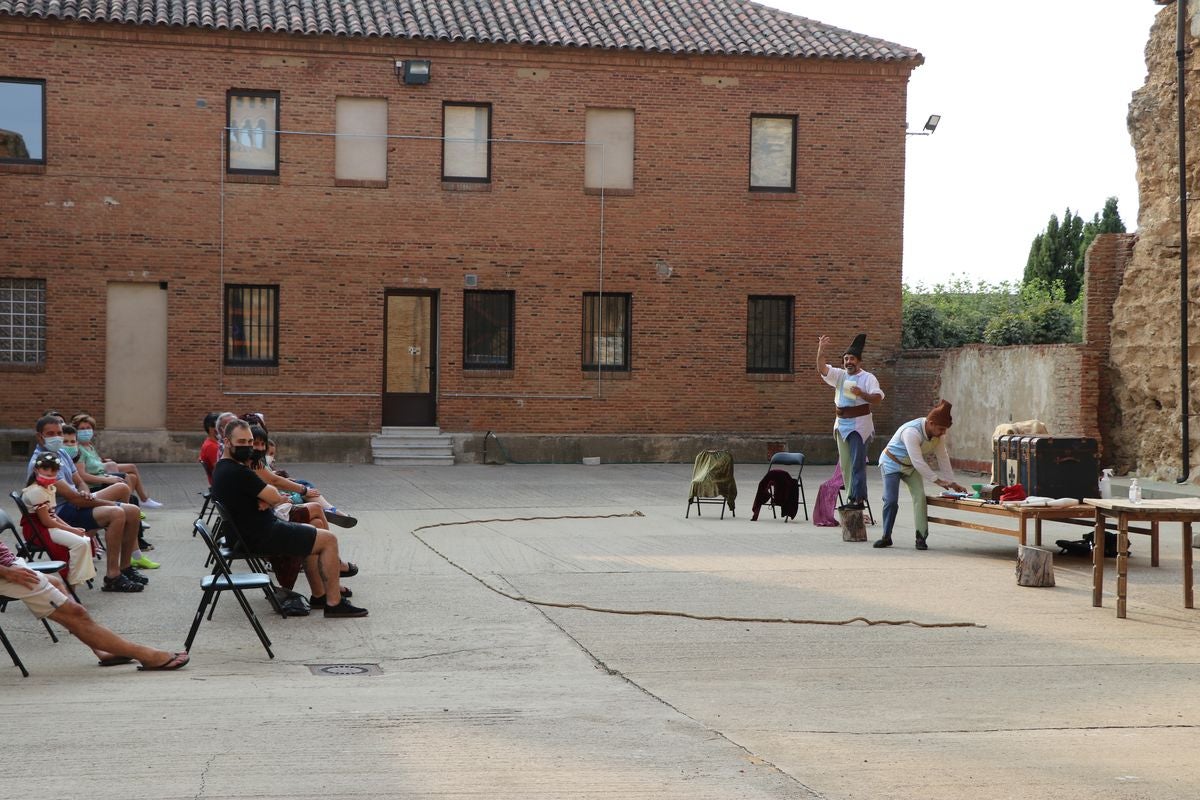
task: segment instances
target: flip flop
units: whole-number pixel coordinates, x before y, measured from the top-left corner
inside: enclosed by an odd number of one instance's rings
[[[132,663],[135,659],[125,656],[114,656],[108,658],[102,659],[97,662],[99,667],[108,667],[122,665]]]
[[[186,651],[173,653],[166,663],[156,666],[149,666],[143,665],[138,667],[139,671],[157,671],[176,670],[181,668],[189,663],[190,657]]]
[[[358,566],[352,562],[347,562],[347,568],[340,571],[339,577],[343,578],[352,577],[358,574],[359,570]]]

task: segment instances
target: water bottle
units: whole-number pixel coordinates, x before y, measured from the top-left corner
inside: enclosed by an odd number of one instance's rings
[[[1102,469],[1102,477],[1099,482],[1099,494],[1102,499],[1110,499],[1112,496],[1112,486],[1111,479],[1113,476],[1113,468]]]
[[[1138,504],[1142,502],[1142,490],[1138,481],[1135,477],[1131,482],[1129,488],[1129,501]]]

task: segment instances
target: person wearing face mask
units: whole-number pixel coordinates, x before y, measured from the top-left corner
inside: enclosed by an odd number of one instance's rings
[[[87,472],[95,476],[107,476],[108,480],[95,480],[93,488],[112,483],[112,478],[126,482],[137,497],[141,506],[147,509],[158,509],[163,507],[162,503],[150,497],[145,487],[137,465],[130,463],[119,464],[113,461],[104,459],[99,455],[95,444],[96,422],[90,415],[80,412],[72,417],[71,423],[77,430],[81,459]]]
[[[875,376],[861,367],[867,334],[859,333],[842,356],[843,368],[838,368],[826,363],[823,352],[831,337],[819,336],[816,364],[818,373],[827,384],[835,388],[835,415],[834,431],[841,470],[847,486],[847,507],[862,509],[867,501],[866,446],[875,432],[871,405],[880,403],[885,396]]]
[[[127,503],[131,488],[123,482],[112,485],[94,493],[90,492],[63,447],[62,423],[57,416],[48,415],[39,419],[35,426],[38,443],[29,461],[28,472],[33,473],[37,457],[49,452],[58,457],[60,464],[55,485],[58,497],[57,516],[69,525],[89,531],[105,528],[106,568],[101,591],[129,593],[141,592],[149,581],[130,563],[138,546],[138,535],[140,527],[140,512],[137,506]]]
[[[91,540],[83,529],[71,526],[56,515],[55,510],[57,503],[55,486],[61,464],[58,456],[48,452],[40,455],[34,462],[34,468],[22,493],[22,499],[30,514],[34,516],[48,534],[51,541],[67,549],[69,553],[67,583],[74,587],[93,579],[97,573],[92,556]]]
[[[214,469],[211,495],[232,518],[245,548],[250,552],[266,556],[297,556],[305,559],[305,570],[313,595],[313,607],[324,607],[324,616],[334,618],[366,617],[368,610],[350,604],[341,587],[341,563],[338,540],[331,532],[306,524],[279,520],[272,509],[289,501],[276,489],[264,481],[251,467],[255,454],[254,440],[249,423],[235,418],[224,428],[225,452]]]

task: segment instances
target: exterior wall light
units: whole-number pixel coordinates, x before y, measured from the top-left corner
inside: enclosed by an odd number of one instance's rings
[[[906,132],[906,135],[929,135],[933,133],[939,125],[941,117],[937,114],[931,114],[926,121],[922,130],[917,132]]]
[[[395,60],[395,70],[397,78],[407,85],[419,85],[429,83],[432,63],[429,59]]]

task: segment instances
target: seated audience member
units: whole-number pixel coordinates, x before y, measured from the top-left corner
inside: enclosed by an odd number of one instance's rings
[[[24,560],[15,555],[0,541],[0,594],[23,602],[38,619],[48,618],[60,624],[95,653],[101,666],[114,666],[138,661],[142,670],[176,670],[190,662],[188,653],[159,650],[129,641],[96,622],[83,606],[68,597],[59,576],[48,576],[28,568]]]
[[[295,505],[306,509],[310,518],[322,522],[317,527],[328,527],[328,522],[347,528],[353,527],[358,523],[355,518],[337,511],[311,483],[281,476],[267,465],[268,443],[268,434],[265,428],[257,425],[252,425],[251,430],[254,441],[254,457],[251,466],[263,481],[276,488]],[[292,521],[308,522],[309,518]]]
[[[206,437],[200,449],[198,460],[204,467],[209,484],[212,484],[212,474],[217,461],[220,457],[220,446],[217,431],[217,423],[220,416],[217,412],[210,412],[204,416],[203,426]]]
[[[137,544],[140,525],[140,513],[137,506],[127,503],[131,488],[123,481],[91,494],[75,469],[69,456],[63,449],[62,426],[57,417],[45,416],[37,421],[35,429],[38,443],[29,461],[28,471],[33,472],[36,459],[44,453],[52,453],[59,458],[60,466],[56,486],[58,497],[57,516],[69,525],[88,531],[105,528],[106,555],[106,573],[101,590],[111,592],[141,592],[148,580],[130,564],[136,554],[142,560]]]
[[[149,509],[162,508],[162,504],[150,497],[144,486],[137,464],[127,463],[117,463],[111,460],[105,460],[99,455],[95,445],[96,426],[94,418],[85,413],[77,413],[72,418],[72,424],[77,428],[81,457],[89,473],[96,475],[106,474],[117,477],[128,483],[138,498],[142,507]]]
[[[61,462],[57,455],[47,452],[41,454],[35,461],[33,470],[22,493],[22,499],[29,511],[47,532],[51,541],[67,549],[69,553],[67,582],[74,588],[94,578],[97,574],[92,555],[91,540],[84,529],[71,526],[56,515],[56,485]]]
[[[273,508],[288,501],[275,488],[265,483],[249,466],[254,456],[253,437],[248,423],[235,419],[224,428],[225,452],[214,470],[212,496],[225,507],[241,535],[243,545],[251,552],[267,556],[290,555],[304,557],[313,570],[308,570],[315,608],[323,606],[325,617],[366,617],[368,610],[351,605],[343,595],[340,582],[340,561],[337,539],[333,534],[310,525],[283,521],[274,516]]]
[[[310,507],[315,505],[320,507],[321,519],[343,528],[351,528],[357,526],[357,518],[339,511],[310,481],[293,478],[284,471],[275,469],[274,460],[274,447],[261,414],[249,413],[242,417],[251,427],[258,459],[254,467],[264,481],[274,486],[282,493],[290,496],[293,503]]]

